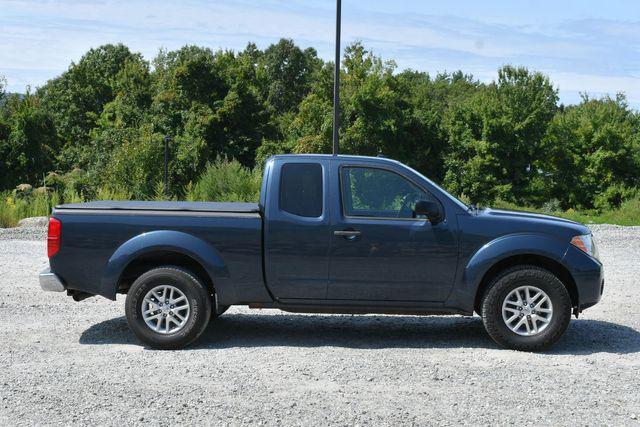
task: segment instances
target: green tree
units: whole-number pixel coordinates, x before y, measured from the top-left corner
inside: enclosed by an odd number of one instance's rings
[[[103,185],[115,189],[127,189],[135,199],[144,199],[151,197],[155,193],[156,184],[163,180],[163,160],[162,141],[163,135],[152,131],[151,127],[146,126],[141,128],[139,132],[116,147],[105,168],[102,172],[104,179]]]
[[[255,197],[256,167],[271,155],[281,153],[330,153],[333,121],[332,105],[334,64],[320,60],[314,49],[302,49],[286,38],[262,50],[251,42],[240,52],[188,46],[172,51],[161,50],[151,63],[122,45],[106,45],[88,51],[79,61],[31,95],[5,95],[6,81],[0,78],[0,189],[8,189],[23,181],[38,186],[43,173],[55,171],[51,179],[59,181],[60,191],[81,195],[130,194],[138,198],[175,197],[184,187],[191,196],[202,180],[219,195],[240,200]],[[497,80],[487,85],[460,71],[435,75],[413,70],[398,71],[394,61],[386,61],[366,49],[360,42],[347,46],[341,67],[341,152],[373,156],[381,152],[414,167],[457,194],[464,194],[474,202],[489,203],[499,198],[511,203],[583,208],[609,208],[636,194],[640,185],[640,114],[630,109],[624,97],[592,99],[585,97],[578,106],[558,106],[557,92],[545,75],[519,67],[506,66],[498,70]],[[160,194],[163,166],[163,136],[170,135],[170,195]],[[239,187],[251,182],[251,191],[240,190],[222,194],[226,181]]]
[[[149,126],[150,118],[149,118],[152,95],[151,77],[148,63],[137,58],[126,61],[122,68],[115,77],[113,83],[114,99],[105,104],[99,117],[90,133],[89,141],[78,149],[79,154],[78,165],[86,169],[89,173],[90,177],[96,184],[100,183],[102,172],[109,161],[115,149],[123,144],[131,141],[137,137],[140,127]]]
[[[133,54],[124,44],[105,45],[96,49],[92,49],[80,59],[78,63],[72,63],[68,70],[58,77],[51,80],[36,92],[47,115],[51,117],[62,146],[62,150],[58,159],[60,166],[64,168],[70,168],[78,164],[81,156],[82,148],[89,142],[90,134],[102,112],[105,105],[114,99],[116,92],[114,85],[115,79],[129,61],[142,61],[140,54]]]
[[[4,96],[5,98],[6,92],[6,79],[4,76],[0,75],[0,105],[2,105],[3,101]]]
[[[471,75],[467,75],[459,71],[451,74],[447,73],[438,74],[434,79],[426,73],[408,70],[398,74],[398,90],[402,98],[407,100],[409,106],[406,112],[406,126],[400,152],[396,155],[409,165],[421,171],[427,176],[441,183],[446,171],[443,157],[448,145],[448,133],[445,124],[446,112],[475,93],[480,85]]]
[[[8,145],[8,140],[11,129],[10,125],[8,122],[7,111],[5,105],[5,97],[6,79],[2,76],[0,76],[0,190],[9,186],[10,184],[8,181],[9,174],[8,153],[9,150]]]
[[[152,119],[162,132],[174,136],[178,162],[184,160],[186,164],[176,165],[176,177],[182,182],[187,182],[195,178],[195,173],[209,161],[221,155],[237,159],[245,166],[253,166],[256,151],[264,137],[270,134],[269,115],[258,98],[255,73],[256,64],[251,61],[248,53],[237,55],[230,51],[219,51],[214,53],[208,49],[188,46],[175,52],[161,52],[154,62],[156,67],[157,89],[152,105]]]
[[[19,183],[41,183],[44,175],[53,165],[54,151],[56,138],[54,126],[51,120],[40,107],[38,98],[28,92],[23,98],[15,94],[8,97],[3,108],[3,117],[0,121],[0,181],[4,188],[10,188]]]
[[[542,148],[546,154],[545,162],[539,166],[545,171],[546,183],[553,197],[562,200],[564,207],[601,208],[617,207],[626,198],[633,195],[634,191],[640,184],[640,123],[639,116],[630,110],[625,97],[621,95],[611,98],[606,96],[600,99],[592,99],[584,95],[580,104],[566,108],[558,112],[549,126]]]
[[[270,45],[259,58],[259,77],[262,82],[262,96],[266,103],[278,114],[296,110],[304,97],[308,94],[311,89],[312,78],[321,65],[321,61],[318,59],[316,50],[311,48],[302,51],[291,39],[281,39],[278,43]]]
[[[466,194],[472,201],[487,203],[498,197],[518,203],[530,202],[539,203],[546,197],[540,185],[542,172],[536,167],[545,156],[541,144],[548,125],[555,113],[558,98],[556,89],[552,86],[547,77],[537,72],[531,72],[522,67],[505,66],[499,70],[497,81],[478,91],[466,101],[451,108],[446,119],[449,136],[449,144],[445,158],[445,184],[458,194]]]
[[[395,66],[394,62],[384,62],[367,50],[359,42],[346,47],[341,77],[341,128],[340,132],[341,152],[366,155],[374,155],[381,153],[393,156],[401,152],[401,147],[405,129],[408,105],[399,95],[394,74]],[[293,120],[288,137],[295,140],[294,152],[331,152],[332,107],[332,93],[328,87],[328,79],[321,77],[312,91],[301,103],[297,117]],[[319,76],[326,76],[334,66],[326,64]]]

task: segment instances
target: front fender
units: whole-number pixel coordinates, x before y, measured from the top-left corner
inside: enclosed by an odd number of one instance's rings
[[[121,245],[114,253],[108,261],[103,271],[100,294],[115,301],[118,283],[123,272],[129,264],[141,256],[150,253],[162,251],[176,252],[190,257],[199,263],[207,272],[214,284],[218,278],[229,278],[229,272],[218,250],[208,243],[197,237],[187,233],[170,230],[160,230],[141,234],[132,238]],[[220,293],[223,289],[215,289]]]
[[[491,267],[502,260],[519,255],[535,255],[545,257],[564,265],[563,258],[569,244],[564,240],[551,235],[530,233],[517,233],[499,237],[487,243],[478,249],[469,259],[464,267],[451,302],[453,305],[457,305],[472,313],[476,294],[484,276]]]

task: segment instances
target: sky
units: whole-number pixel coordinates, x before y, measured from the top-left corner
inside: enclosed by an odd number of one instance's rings
[[[382,58],[395,60],[399,69],[411,68],[432,73],[461,70],[485,82],[495,80],[499,67],[505,64],[520,65],[546,73],[559,91],[561,103],[570,104],[579,102],[581,92],[595,97],[624,91],[632,108],[640,110],[640,0],[458,0],[454,1],[430,0],[343,0],[343,46],[357,40]],[[160,48],[176,49],[186,44],[241,50],[251,41],[263,48],[283,37],[290,38],[302,47],[314,47],[325,61],[333,59],[335,20],[335,0],[329,0],[172,0],[46,0],[20,1],[0,0],[0,75],[6,76],[9,92],[24,92],[27,85],[35,88],[64,71],[90,48],[104,44],[121,42],[151,61]]]

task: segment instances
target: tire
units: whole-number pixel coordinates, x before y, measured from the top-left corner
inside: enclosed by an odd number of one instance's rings
[[[146,272],[136,279],[129,291],[126,299],[125,310],[127,320],[130,328],[140,341],[152,348],[159,349],[180,349],[190,344],[200,336],[207,326],[212,314],[212,302],[210,294],[206,287],[197,277],[187,270],[172,266],[163,266]],[[166,304],[153,298],[159,296],[164,289],[168,289],[167,295],[172,291],[175,297],[176,314],[172,311],[164,313],[168,309]],[[143,303],[146,311],[152,311],[151,315],[143,314]],[[151,325],[159,325],[160,332],[154,329]],[[161,322],[160,316],[165,317]],[[149,303],[150,299],[156,303]],[[168,306],[174,308],[173,304]],[[163,313],[158,315],[153,313]],[[158,304],[164,307],[160,308]]]
[[[486,331],[495,342],[504,347],[521,351],[540,351],[548,348],[558,341],[565,331],[570,321],[572,304],[568,291],[560,279],[549,271],[536,266],[523,265],[507,269],[493,279],[483,297],[481,306],[482,318]],[[543,292],[536,300],[544,301],[546,296],[550,303],[545,302],[537,306],[526,305],[526,298],[521,298],[521,303],[513,302],[523,291],[524,287],[528,288],[533,293],[536,289]],[[526,320],[526,314],[530,314],[529,319],[540,319],[540,316],[549,316],[544,324],[541,320]],[[507,324],[510,316],[515,316],[510,328]],[[515,331],[511,328],[524,321]],[[551,315],[541,311],[552,309]],[[535,310],[531,312],[532,308],[539,310],[536,315]],[[526,311],[518,313],[523,307]],[[534,323],[538,331],[534,330]]]

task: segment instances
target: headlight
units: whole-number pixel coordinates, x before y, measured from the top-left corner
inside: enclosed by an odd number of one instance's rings
[[[571,244],[593,257],[597,259],[598,258],[598,254],[597,250],[592,234],[587,234],[585,235],[581,235],[573,237],[571,241]]]

